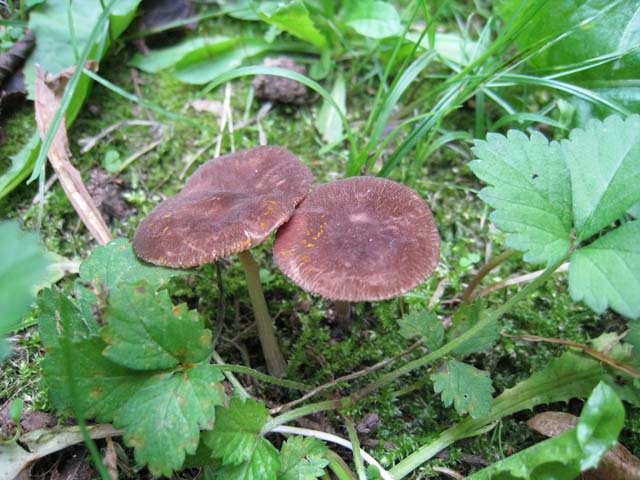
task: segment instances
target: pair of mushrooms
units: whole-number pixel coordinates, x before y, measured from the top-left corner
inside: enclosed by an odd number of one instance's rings
[[[269,374],[283,376],[286,364],[278,344],[259,280],[259,269],[249,249],[263,242],[280,226],[273,247],[275,262],[285,274],[305,290],[339,302],[338,309],[352,302],[380,300],[394,297],[412,289],[431,275],[438,263],[440,238],[429,207],[416,192],[394,181],[373,177],[354,177],[321,185],[310,192],[314,177],[308,168],[286,149],[272,146],[263,146],[241,151],[206,162],[194,172],[181,192],[158,205],[141,223],[134,236],[133,245],[138,256],[149,263],[177,268],[188,268],[214,262],[218,258],[237,253],[244,269],[259,336]]]

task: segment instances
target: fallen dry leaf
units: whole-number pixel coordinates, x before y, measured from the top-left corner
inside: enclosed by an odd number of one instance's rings
[[[55,136],[48,153],[49,160],[66,194],[79,216],[94,238],[101,245],[106,245],[112,238],[107,226],[95,205],[84,184],[78,171],[69,161],[70,153],[64,120]],[[35,97],[35,111],[36,121],[40,135],[44,139],[60,104],[60,100],[45,80],[41,70],[37,68],[36,74]],[[64,76],[59,75],[53,78],[60,93],[67,71]]]
[[[607,452],[600,462],[597,469],[592,469],[584,473],[582,478],[586,480],[640,480],[640,460],[619,443],[614,448]],[[543,412],[530,419],[527,424],[531,429],[548,437],[556,436],[570,429],[575,427],[578,421],[578,417],[564,412]]]

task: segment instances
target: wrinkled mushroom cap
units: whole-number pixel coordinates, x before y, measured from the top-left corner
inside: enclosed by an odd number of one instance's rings
[[[141,223],[134,237],[133,246],[138,256],[149,262],[165,266],[186,268],[213,262],[217,258],[246,250],[264,241],[273,231],[290,217],[295,207],[308,192],[314,177],[308,168],[286,149],[272,146],[262,146],[223,156],[205,163],[194,172],[181,192],[158,205]]]
[[[274,245],[274,258],[281,270],[303,289],[329,299],[354,302],[380,300],[394,297],[412,289],[431,276],[439,261],[440,238],[431,211],[423,199],[413,190],[393,181],[374,177],[353,177],[319,186],[302,201],[289,221],[278,231]]]

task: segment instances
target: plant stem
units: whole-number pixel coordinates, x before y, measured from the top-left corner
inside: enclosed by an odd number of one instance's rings
[[[261,432],[266,433],[274,429],[275,427],[289,423],[291,421],[304,416],[324,411],[345,408],[351,405],[349,398],[322,401],[306,405],[282,414],[267,421]]]
[[[280,350],[271,318],[268,311],[259,276],[259,268],[252,255],[248,250],[237,253],[244,270],[248,290],[253,309],[260,342],[261,344],[269,374],[276,377],[282,377],[286,369],[286,363]]]
[[[337,324],[341,327],[348,327],[349,321],[351,317],[351,302],[345,301],[335,301],[334,307],[335,305],[336,318]]]
[[[462,295],[461,299],[463,303],[469,303],[473,298],[473,293],[477,286],[481,283],[485,276],[498,266],[517,253],[515,250],[510,249],[495,257],[488,261],[474,276]]]
[[[348,434],[352,445],[353,459],[356,467],[356,471],[359,480],[367,480],[366,472],[362,457],[360,453],[360,444],[356,429],[351,419],[343,415],[342,416],[343,420],[347,429]]]
[[[233,386],[239,395],[245,400],[251,397],[236,377],[229,371],[223,371],[225,376]],[[215,350],[212,350],[212,357],[218,365],[225,365],[225,362]]]
[[[302,383],[270,376],[245,366],[239,365],[226,364],[224,365],[220,365],[220,370],[224,372],[232,372],[244,374],[251,376],[263,382],[301,391],[305,392],[309,392],[313,390],[313,387]]]

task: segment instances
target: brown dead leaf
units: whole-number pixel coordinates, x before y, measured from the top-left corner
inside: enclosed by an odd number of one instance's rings
[[[619,442],[615,447],[605,454],[599,463],[598,468],[590,470],[584,473],[582,478],[586,480],[640,480],[640,460],[622,445]],[[543,412],[530,419],[527,424],[531,429],[548,437],[556,436],[576,426],[578,421],[578,417],[564,412]]]
[[[211,100],[203,99],[199,99],[191,102],[187,105],[191,108],[197,113],[205,112],[215,114],[219,119],[224,113],[224,106],[223,102]]]
[[[64,120],[55,136],[48,154],[49,160],[69,200],[95,240],[101,245],[108,243],[112,238],[108,228],[87,190],[78,171],[70,162],[70,153]],[[60,104],[60,99],[49,86],[45,80],[41,70],[37,66],[36,73],[35,98],[35,111],[36,121],[41,138],[45,138],[46,134]],[[60,89],[68,72],[66,71],[53,78],[55,88]]]

